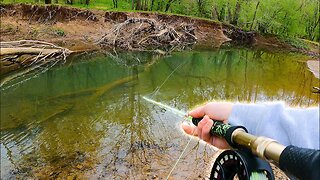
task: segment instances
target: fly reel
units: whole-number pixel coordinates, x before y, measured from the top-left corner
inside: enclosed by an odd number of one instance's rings
[[[234,179],[237,175],[238,179],[243,180],[251,180],[256,179],[263,180],[265,179],[270,180],[274,180],[274,175],[272,169],[270,165],[267,161],[261,159],[253,155],[248,151],[244,149],[239,150],[227,150],[221,153],[217,158],[212,168],[210,179],[213,180],[230,180]]]

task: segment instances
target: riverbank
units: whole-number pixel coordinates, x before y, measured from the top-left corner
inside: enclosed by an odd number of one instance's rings
[[[0,41],[12,41],[26,39],[39,40],[49,42],[74,51],[90,51],[105,48],[99,44],[99,40],[110,32],[113,28],[131,18],[150,19],[167,25],[171,27],[178,27],[185,24],[192,26],[192,35],[196,40],[195,46],[210,48],[217,48],[223,45],[228,44],[246,46],[254,48],[261,48],[267,51],[281,50],[297,52],[301,52],[308,55],[317,56],[319,52],[318,44],[305,42],[310,46],[308,49],[291,46],[291,44],[271,35],[265,36],[260,35],[254,32],[246,32],[237,27],[219,22],[205,19],[195,18],[184,16],[160,14],[149,12],[114,12],[99,10],[91,10],[52,5],[48,6],[21,4],[1,4],[1,34]],[[12,64],[8,67],[1,64],[1,69],[6,68],[14,70],[20,66],[16,64]],[[9,71],[1,71],[4,72],[11,72]]]

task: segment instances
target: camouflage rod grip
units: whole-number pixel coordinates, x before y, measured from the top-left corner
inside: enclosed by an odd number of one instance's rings
[[[224,124],[222,121],[214,120],[213,121],[214,123],[212,127],[211,128],[210,132],[213,136],[214,135],[226,138],[228,129],[233,126],[228,124]],[[192,118],[192,121],[195,126],[199,125],[197,124],[204,118],[200,117],[202,118]]]

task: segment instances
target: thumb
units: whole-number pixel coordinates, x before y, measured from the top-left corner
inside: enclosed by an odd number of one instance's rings
[[[191,117],[199,118],[204,116],[205,114],[204,107],[206,106],[201,106],[199,107],[198,107],[188,113],[188,115],[193,116]]]

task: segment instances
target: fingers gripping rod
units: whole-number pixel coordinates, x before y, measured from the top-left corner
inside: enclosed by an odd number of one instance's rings
[[[248,133],[245,127],[241,126],[232,126],[228,124],[224,124],[223,122],[219,121],[215,121],[210,131],[211,134],[225,138],[229,145],[234,148],[244,147],[245,148],[251,150],[252,153],[263,159],[274,161],[274,162],[278,164],[281,153],[285,148],[285,147],[274,140],[269,138],[259,136],[259,137],[252,135]],[[203,118],[192,118],[193,124],[197,126],[202,119]]]

